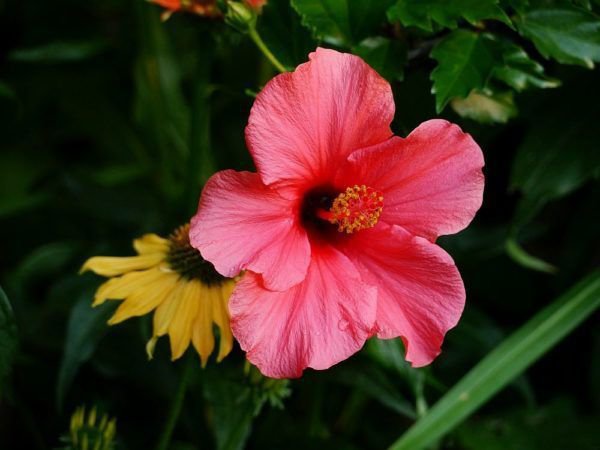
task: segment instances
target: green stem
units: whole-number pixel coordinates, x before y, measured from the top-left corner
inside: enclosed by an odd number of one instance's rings
[[[188,359],[186,362],[175,396],[171,404],[169,413],[162,433],[159,440],[156,450],[168,450],[171,440],[173,432],[178,420],[184,403],[185,395],[191,376],[193,367],[192,360]]]
[[[248,31],[249,36],[265,56],[273,65],[278,70],[283,73],[288,71],[282,63],[278,61],[278,60],[268,48],[254,27],[250,27]]]

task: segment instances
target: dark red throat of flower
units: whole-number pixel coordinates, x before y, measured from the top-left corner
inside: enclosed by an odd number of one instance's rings
[[[353,187],[349,187],[335,198],[330,209],[326,210],[320,209],[316,212],[318,217],[338,226],[338,231],[350,234],[354,232],[373,227],[377,224],[383,208],[383,195],[379,192],[371,188],[364,185],[354,185]]]

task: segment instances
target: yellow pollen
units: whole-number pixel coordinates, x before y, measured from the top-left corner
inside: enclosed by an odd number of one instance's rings
[[[371,188],[364,185],[356,185],[349,187],[336,197],[329,211],[331,213],[330,222],[338,225],[338,231],[350,234],[354,232],[373,227],[377,224],[379,218],[383,207],[383,195],[379,192]]]

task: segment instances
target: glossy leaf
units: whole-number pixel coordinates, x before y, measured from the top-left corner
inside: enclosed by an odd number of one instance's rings
[[[553,58],[559,62],[567,64],[577,64],[592,68],[595,62],[600,61],[600,18],[591,12],[576,8],[568,7],[532,10],[519,17],[516,23],[520,33],[527,38],[532,40],[541,54],[548,58]]]
[[[292,0],[292,5],[302,18],[302,23],[311,29],[316,37],[332,44],[348,46],[359,43],[363,39],[375,32],[386,20],[386,11],[391,4],[393,0],[364,1],[346,0]]]
[[[540,312],[501,344],[470,371],[412,427],[398,440],[391,446],[389,450],[419,450],[431,445],[455,427],[551,348],[597,309],[600,305],[600,271],[594,271],[554,302]]]
[[[436,112],[441,112],[448,102],[454,97],[465,98],[473,90],[482,90],[491,76],[497,61],[497,57],[494,47],[490,45],[490,40],[482,35],[467,30],[456,30],[435,46],[431,53],[431,57],[437,61],[438,65],[431,74],[433,85],[432,92],[436,96]]]
[[[445,0],[399,0],[388,10],[388,17],[391,22],[399,22],[405,26],[415,26],[428,31],[434,31],[434,24],[444,27],[453,29],[458,26],[459,21],[463,19],[474,25],[485,19],[495,19],[510,24],[510,20],[498,4],[498,0],[455,0],[450,2]]]

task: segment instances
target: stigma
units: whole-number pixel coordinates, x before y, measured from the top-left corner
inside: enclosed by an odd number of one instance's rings
[[[377,224],[383,208],[383,195],[379,192],[371,188],[364,185],[355,185],[347,188],[335,198],[327,215],[327,219],[333,224],[337,224],[339,232],[344,232],[350,234],[365,229],[371,228]]]

